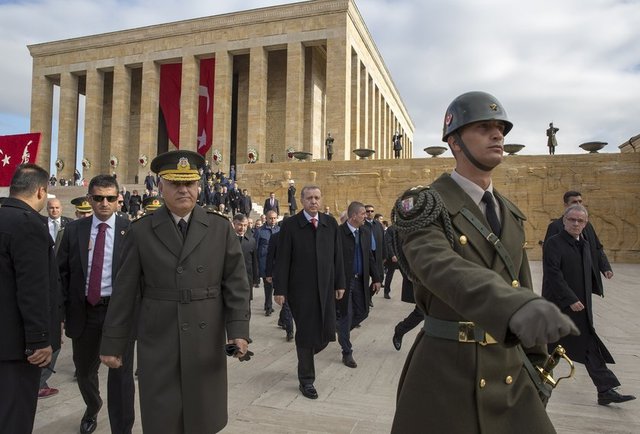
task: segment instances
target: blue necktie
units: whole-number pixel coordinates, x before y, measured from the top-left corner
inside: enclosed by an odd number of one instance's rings
[[[353,232],[355,240],[354,257],[354,274],[362,274],[362,252],[361,245],[359,237],[359,230],[357,229]]]

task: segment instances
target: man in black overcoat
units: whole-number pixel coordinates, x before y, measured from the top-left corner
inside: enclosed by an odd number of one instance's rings
[[[294,215],[298,209],[297,205],[296,196],[296,191],[295,182],[292,178],[289,181],[289,186],[287,192],[288,203],[290,215]]]
[[[357,365],[353,357],[352,345],[350,339],[350,331],[368,317],[370,293],[369,280],[373,282],[371,288],[375,294],[379,291],[382,279],[377,269],[371,248],[371,233],[364,223],[365,217],[365,207],[362,203],[354,201],[349,206],[347,210],[348,219],[340,227],[346,287],[345,296],[336,302],[338,340],[342,349],[342,361],[345,366],[356,369]]]
[[[80,433],[92,433],[97,428],[97,416],[103,404],[99,389],[98,369],[100,365],[99,354],[103,324],[114,288],[115,277],[120,267],[124,237],[129,227],[130,221],[116,215],[118,192],[118,182],[110,175],[99,175],[90,180],[87,199],[93,211],[93,216],[76,220],[67,224],[58,249],[57,257],[65,303],[65,333],[72,341],[73,359],[77,374],[77,384],[87,407],[80,424]],[[134,403],[135,386],[133,378],[133,337],[123,359],[123,368],[109,370],[107,386],[108,392],[108,411],[112,433],[130,433],[135,420]],[[94,267],[94,263],[99,264],[99,245],[103,246],[102,265]]]
[[[604,296],[601,274],[608,279],[612,278],[614,273],[606,255],[603,247],[591,223],[589,221],[582,232],[582,236],[587,240],[589,247],[592,260],[597,272],[595,281],[596,285],[592,291],[600,296]],[[567,191],[563,197],[565,209],[573,205],[578,204],[582,205],[583,201],[581,193],[576,191]],[[560,233],[564,230],[563,218],[561,217],[549,223],[544,240],[546,240],[553,235]]]
[[[248,223],[248,219],[244,214],[240,213],[234,215],[232,223],[241,246],[248,280],[250,287],[259,284],[259,280],[258,261],[256,241],[254,237],[247,235]]]
[[[367,204],[365,207],[365,220],[364,224],[368,227],[372,235],[371,246],[375,262],[376,269],[379,276],[384,276],[383,261],[385,256],[384,241],[384,229],[379,221],[374,218],[375,213],[375,209],[373,205]],[[371,300],[372,292],[370,290],[369,306],[373,308],[373,304]],[[384,291],[388,291],[386,287]]]
[[[48,172],[35,164],[25,164],[18,167],[12,178],[9,197],[3,199],[0,211],[0,388],[4,396],[0,400],[0,433],[28,433],[32,431],[36,410],[41,369],[51,362],[52,352],[60,348],[60,327],[58,285],[58,276],[53,247],[54,243],[47,229],[47,219],[39,214],[47,202]]]
[[[554,303],[575,322],[580,331],[580,336],[566,336],[558,342],[565,348],[569,357],[574,361],[584,364],[598,392],[598,404],[605,405],[612,403],[619,403],[635,399],[633,395],[622,395],[615,390],[621,384],[614,373],[607,367],[605,363],[615,363],[610,353],[596,333],[593,320],[592,292],[597,292],[596,278],[598,272],[591,258],[589,242],[582,235],[588,221],[588,211],[581,205],[572,205],[567,208],[563,217],[564,230],[545,241],[543,253],[543,281],[542,296]],[[556,344],[552,343],[550,347],[551,351]]]
[[[275,274],[275,302],[281,305],[288,300],[297,329],[295,338],[298,361],[298,377],[302,394],[309,399],[316,399],[318,395],[314,385],[315,378],[314,355],[325,348],[330,341],[335,341],[336,327],[335,300],[344,297],[345,284],[342,251],[338,225],[334,219],[318,212],[321,206],[321,189],[317,186],[305,186],[301,192],[302,211],[283,222],[280,237],[278,241],[278,254]]]

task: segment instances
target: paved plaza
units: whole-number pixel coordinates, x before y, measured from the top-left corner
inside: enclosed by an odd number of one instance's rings
[[[374,297],[375,306],[361,328],[353,331],[354,358],[359,364],[355,370],[341,364],[341,353],[337,342],[331,344],[316,357],[318,400],[312,401],[300,396],[296,374],[296,354],[293,342],[285,342],[285,332],[277,327],[277,313],[268,318],[263,315],[263,290],[255,288],[252,309],[251,331],[253,342],[251,349],[257,354],[248,362],[229,361],[229,422],[223,433],[389,433],[395,409],[395,394],[402,366],[418,329],[406,335],[400,352],[395,351],[391,342],[394,325],[414,308],[399,300],[400,276],[397,272],[392,287],[392,300],[386,300],[380,295]],[[594,297],[594,319],[600,336],[612,353],[618,364],[611,366],[623,384],[622,392],[640,395],[640,323],[638,319],[640,300],[640,265],[614,264],[615,278],[605,283],[605,299]],[[596,402],[596,391],[582,365],[578,365],[575,378],[563,381],[554,393],[548,408],[549,414],[559,433],[640,433],[640,399],[621,405],[599,406]],[[70,340],[66,340],[49,386],[61,389],[59,395],[39,401],[34,432],[38,434],[77,433],[85,407],[73,377]],[[97,433],[110,433],[106,402],[99,416]],[[540,262],[532,262],[536,290],[540,289],[542,275]],[[102,366],[100,372],[102,394],[106,396],[106,368]],[[142,433],[139,411],[137,407],[134,433]],[[513,433],[522,432],[514,426]]]

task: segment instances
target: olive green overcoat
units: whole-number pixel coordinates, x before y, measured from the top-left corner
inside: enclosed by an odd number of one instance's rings
[[[187,236],[184,243],[168,210],[164,206],[133,223],[125,238],[124,255],[104,324],[101,355],[119,355],[123,353],[127,338],[137,327],[137,346],[141,417],[144,433],[212,433],[221,430],[227,424],[227,363],[224,347],[227,338],[248,338],[250,313],[249,298],[250,290],[240,245],[227,219],[196,206],[191,215]]]
[[[510,433],[555,433],[533,383],[528,376],[516,347],[517,339],[509,330],[508,323],[513,313],[526,303],[538,297],[533,293],[529,266],[525,251],[524,216],[518,208],[494,190],[495,195],[500,204],[502,219],[502,242],[513,260],[521,286],[515,288],[505,265],[492,246],[459,211],[465,206],[488,228],[488,223],[479,208],[454,180],[445,173],[429,187],[440,193],[451,219],[455,242],[453,248],[447,239],[442,225],[437,222],[410,233],[403,241],[403,250],[412,271],[415,275],[414,294],[418,307],[432,317],[452,321],[473,321],[493,336],[498,343],[486,345],[460,342],[427,336],[421,331],[408,355],[399,384],[396,412],[392,432],[398,434],[425,433],[503,434]],[[544,356],[543,347],[528,350]]]

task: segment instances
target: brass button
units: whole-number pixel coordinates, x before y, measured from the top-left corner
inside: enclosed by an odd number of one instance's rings
[[[460,244],[462,245],[466,245],[468,241],[467,237],[465,235],[461,235],[459,239]]]
[[[486,382],[485,379],[481,379],[479,384],[480,388],[484,388],[486,386]]]
[[[512,376],[507,376],[505,379],[505,383],[508,385],[512,384],[513,380]]]
[[[512,287],[516,288],[520,286],[520,284],[518,280],[513,280],[511,284],[512,286]]]

